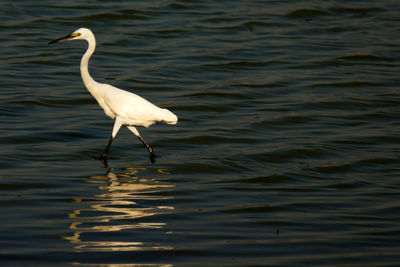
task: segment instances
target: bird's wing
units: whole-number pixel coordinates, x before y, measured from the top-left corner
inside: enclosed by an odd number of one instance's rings
[[[162,120],[164,119],[159,117],[163,109],[156,106],[145,99],[137,95],[110,85],[104,84],[109,88],[106,88],[104,98],[104,102],[113,113],[117,116],[127,121],[137,122],[137,124],[143,123],[143,126],[148,123],[152,124],[156,121]]]

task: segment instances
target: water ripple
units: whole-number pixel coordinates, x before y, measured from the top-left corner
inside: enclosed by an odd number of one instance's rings
[[[54,266],[74,265],[91,266],[193,266],[208,262],[223,266],[274,265],[399,265],[398,193],[400,126],[399,96],[398,3],[390,0],[381,2],[293,1],[151,1],[85,2],[77,1],[39,2],[26,0],[4,2],[0,37],[2,65],[0,69],[0,116],[2,149],[0,153],[0,207],[3,217],[0,226],[0,265],[10,266],[43,263]],[[50,47],[47,42],[81,27],[90,27],[96,35],[98,47],[90,62],[91,75],[96,79],[138,94],[160,106],[170,109],[180,117],[177,125],[157,125],[139,130],[145,139],[155,147],[158,156],[156,164],[148,166],[146,151],[134,135],[123,129],[114,141],[107,168],[97,158],[104,148],[114,123],[106,117],[83,86],[79,72],[79,61],[87,45],[82,42],[65,42]]]

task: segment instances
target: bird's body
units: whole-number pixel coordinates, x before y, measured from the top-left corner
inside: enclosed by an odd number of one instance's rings
[[[143,98],[137,95],[115,87],[108,84],[97,83],[95,87],[97,90],[95,94],[92,94],[100,106],[104,111],[106,115],[113,119],[120,118],[123,125],[132,126],[141,126],[148,127],[159,121],[171,124],[175,124],[177,121],[177,117],[167,109],[160,108]]]
[[[177,116],[167,109],[160,108],[143,98],[135,94],[118,88],[111,85],[97,82],[90,76],[88,69],[89,60],[95,49],[96,45],[94,34],[88,29],[84,28],[80,28],[73,33],[64,37],[51,41],[50,43],[69,40],[86,40],[88,43],[88,49],[82,57],[80,67],[82,79],[87,89],[96,100],[107,116],[115,120],[112,134],[105,151],[100,157],[105,161],[112,142],[122,125],[124,125],[142,141],[149,151],[151,164],[154,162],[155,153],[151,146],[142,138],[135,127],[140,126],[148,127],[159,121],[171,124],[177,124]]]

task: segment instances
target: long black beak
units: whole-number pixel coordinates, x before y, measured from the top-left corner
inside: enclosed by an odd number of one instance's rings
[[[48,43],[48,44],[52,44],[58,42],[70,40],[73,38],[72,34],[69,34],[69,35],[53,40]]]

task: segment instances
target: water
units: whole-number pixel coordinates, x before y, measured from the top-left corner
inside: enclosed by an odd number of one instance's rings
[[[26,1],[2,1],[0,33],[0,100],[1,149],[0,154],[0,266],[203,266],[352,265],[399,266],[400,262],[400,182],[400,91],[399,6],[397,1],[134,1]],[[159,155],[156,164],[149,166],[147,151],[129,131],[122,128],[111,149],[107,168],[97,158],[104,149],[112,129],[112,121],[104,115],[82,84],[78,64],[87,44],[79,41],[47,45],[48,41],[70,33],[80,27],[90,27],[96,35],[98,47],[91,61],[90,70],[95,79],[139,94],[156,104],[172,110],[179,118],[179,125],[158,125],[139,130]]]

